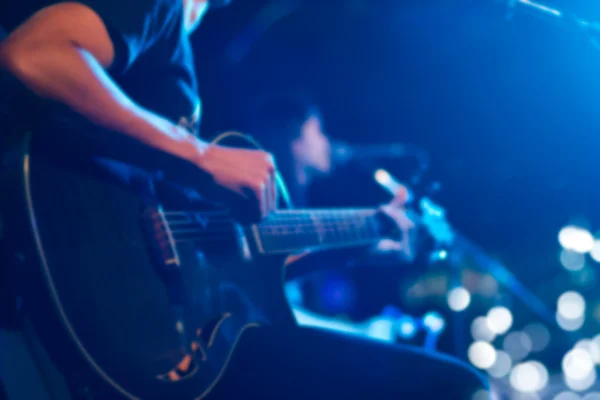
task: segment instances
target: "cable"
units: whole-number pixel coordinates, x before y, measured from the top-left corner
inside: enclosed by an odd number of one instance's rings
[[[231,137],[239,138],[247,142],[257,149],[266,151],[260,144],[260,143],[249,135],[244,134],[239,132],[225,132],[215,137],[210,143],[217,144]],[[275,173],[275,177],[278,191],[284,203],[286,208],[294,208],[293,203],[288,191],[287,186],[283,178],[276,168]]]

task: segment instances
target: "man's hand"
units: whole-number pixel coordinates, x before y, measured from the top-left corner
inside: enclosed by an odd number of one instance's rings
[[[183,161],[179,163],[159,162],[164,157],[156,157],[154,165],[148,165],[148,160],[142,161],[142,168],[173,170],[191,164],[206,172],[217,185],[217,189],[205,194],[215,200],[224,200],[237,211],[242,211],[245,218],[256,220],[265,217],[275,208],[276,196],[273,161],[270,155],[261,151],[233,149],[210,145],[193,137],[170,121],[145,109],[132,101],[107,74],[106,69],[112,66],[115,60],[115,46],[101,16],[85,5],[72,2],[64,2],[47,7],[37,12],[0,43],[0,69],[6,70],[39,97],[54,100],[67,106],[94,124],[134,139],[138,143]],[[130,157],[120,157],[124,151],[118,150],[120,161],[128,161]],[[174,171],[167,174],[173,177]],[[237,206],[240,201],[244,207]]]
[[[224,147],[210,144],[203,149],[194,162],[197,166],[211,175],[215,183],[224,189],[224,192],[214,193],[216,200],[224,201],[235,207],[240,200],[246,205],[241,212],[250,212],[250,219],[255,220],[267,217],[277,206],[277,192],[275,176],[275,167],[272,155],[263,151]]]
[[[408,216],[405,209],[405,205],[409,197],[407,190],[401,189],[396,195],[392,201],[386,205],[380,207],[380,211],[388,217],[396,226],[401,233],[401,237],[400,241],[389,239],[381,240],[376,247],[376,252],[387,253],[393,252],[411,261],[416,257],[414,240],[415,224]]]

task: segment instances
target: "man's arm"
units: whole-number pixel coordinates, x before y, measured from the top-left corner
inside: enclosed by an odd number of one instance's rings
[[[163,160],[162,165],[154,165],[172,177],[178,176],[177,171],[186,166],[200,173],[190,174],[197,183],[197,188],[209,186],[211,199],[227,201],[231,204],[250,201],[249,208],[252,220],[267,216],[277,205],[274,175],[274,165],[271,155],[262,151],[238,149],[209,145],[163,118],[135,104],[115,83],[106,72],[116,60],[115,47],[108,29],[101,17],[89,7],[75,2],[64,2],[40,10],[14,31],[0,45],[0,68],[5,69],[37,95],[66,105],[95,124],[142,144],[170,157],[143,157],[145,169],[151,162],[158,163]],[[126,54],[129,59],[136,54]],[[109,143],[113,148],[119,144]],[[185,178],[188,174],[178,174]]]
[[[86,6],[76,3],[61,3],[41,10],[13,32],[7,39],[0,43],[0,65],[39,96],[65,104],[97,125],[129,136],[147,145],[187,161],[194,162],[204,144],[167,120],[138,106],[121,91],[105,71],[115,61],[115,48],[103,21],[95,12]]]

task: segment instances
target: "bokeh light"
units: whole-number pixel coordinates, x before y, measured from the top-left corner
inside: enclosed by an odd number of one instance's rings
[[[300,283],[296,281],[286,282],[285,289],[285,293],[288,300],[291,305],[301,305],[303,301],[303,295]]]
[[[498,282],[494,276],[490,274],[486,274],[481,277],[478,288],[477,292],[481,295],[487,297],[492,297],[498,294],[499,287]]]
[[[472,397],[471,400],[489,400],[490,398],[490,394],[488,391],[484,390],[479,390],[475,392]]]
[[[463,311],[468,307],[471,301],[471,296],[468,290],[463,287],[458,287],[451,290],[448,294],[447,298],[448,304],[451,310],[458,312]]]
[[[573,291],[569,291],[564,293],[558,298],[557,305],[557,311],[559,315],[566,319],[576,320],[580,318],[584,315],[585,309],[585,301],[582,295]]]
[[[533,323],[525,326],[523,331],[530,337],[532,345],[531,352],[538,352],[542,351],[547,348],[550,342],[551,338],[549,330],[543,325],[538,323]]]
[[[566,226],[560,230],[558,239],[561,246],[565,249],[580,253],[586,253],[591,251],[594,246],[594,239],[591,233],[586,229],[575,226]]]
[[[417,325],[415,321],[409,317],[405,316],[398,319],[398,333],[402,338],[407,339],[412,339],[417,333]]]
[[[471,399],[472,400],[500,400],[499,397],[496,392],[492,391],[488,391],[481,389],[474,393]]]
[[[591,339],[594,344],[596,348],[600,349],[600,334],[598,335],[597,335],[592,339]],[[597,364],[600,364],[600,361],[598,361]]]
[[[423,325],[430,331],[434,333],[439,333],[444,330],[445,324],[445,320],[439,313],[435,312],[430,312],[424,315],[423,321]]]
[[[570,389],[577,391],[583,391],[588,389],[595,383],[596,377],[595,365],[592,358],[588,352],[580,348],[575,348],[564,355],[562,362],[562,368],[565,382]]]
[[[476,367],[482,369],[487,369],[493,366],[496,360],[496,351],[494,347],[489,343],[484,341],[478,341],[471,344],[468,350],[468,357],[471,363]]]
[[[392,178],[390,174],[386,170],[382,169],[378,169],[375,173],[374,177],[377,182],[385,186],[392,182]]]
[[[549,380],[549,375],[545,366],[539,362],[529,361],[515,366],[511,372],[509,380],[512,387],[516,390],[523,393],[535,393],[545,388]]]
[[[496,351],[496,360],[494,364],[487,370],[488,374],[496,378],[502,378],[509,374],[512,367],[512,360],[510,356],[506,352],[502,351]]]
[[[585,254],[565,249],[562,249],[560,256],[560,262],[564,268],[570,271],[578,271],[584,268],[585,264]]]
[[[512,332],[504,338],[503,347],[507,354],[509,354],[513,361],[519,361],[524,359],[528,356],[532,349],[532,341],[530,337],[524,332]]]
[[[417,325],[414,319],[408,316],[400,317],[397,323],[397,331],[399,336],[405,339],[411,339],[416,335],[417,331]]]
[[[589,253],[591,258],[597,262],[600,262],[600,240],[595,240],[592,249]]]
[[[475,341],[485,341],[490,342],[494,340],[497,334],[491,330],[488,324],[487,317],[481,316],[474,319],[471,325],[471,332],[472,336]]]
[[[582,392],[587,390],[591,388],[596,382],[597,376],[595,369],[593,369],[590,374],[586,377],[582,379],[576,379],[570,378],[565,376],[565,382],[568,387],[573,390]]]
[[[501,335],[507,332],[511,328],[513,321],[513,317],[511,312],[505,307],[498,306],[493,308],[488,312],[487,319],[488,326],[491,331],[497,334]]]
[[[393,321],[387,318],[374,318],[367,328],[367,333],[371,338],[381,340],[388,342],[393,341]]]
[[[582,399],[577,393],[566,391],[565,391],[556,395],[553,400],[582,400]]]
[[[600,348],[596,341],[588,339],[579,340],[573,348],[585,350],[590,356],[595,364],[600,364]]]
[[[562,314],[557,313],[556,315],[556,319],[558,324],[563,330],[568,331],[576,331],[580,329],[583,325],[585,321],[585,319],[583,316],[577,319],[568,319],[561,315]]]

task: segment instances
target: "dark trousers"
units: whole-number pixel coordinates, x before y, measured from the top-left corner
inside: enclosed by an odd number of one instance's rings
[[[467,365],[450,357],[437,354],[429,354],[418,348],[388,344],[315,329],[301,328],[283,331],[272,328],[249,329],[241,340],[221,381],[208,396],[208,400],[259,399],[287,400],[306,399],[363,399],[367,400],[392,399],[427,399],[470,400],[475,392],[488,389],[487,382],[480,374]],[[0,350],[4,364],[0,370],[0,379],[8,391],[8,400],[61,400],[72,399],[64,390],[65,382],[61,383],[58,375],[47,370],[40,376],[36,370],[40,356],[33,357],[18,334],[0,330]],[[48,383],[57,396],[48,396],[44,391],[48,389]]]
[[[477,372],[466,364],[451,357],[438,354],[430,354],[416,347],[389,344],[311,328],[300,328],[283,332],[273,328],[261,328],[248,331],[246,336],[242,338],[221,383],[211,393],[209,400],[219,400],[245,398],[294,400],[299,399],[363,399],[367,400],[392,399],[429,399],[470,400],[478,390],[489,390],[487,381]]]

